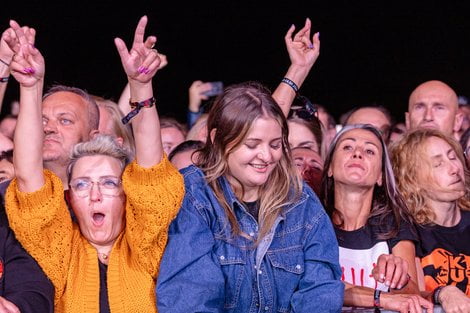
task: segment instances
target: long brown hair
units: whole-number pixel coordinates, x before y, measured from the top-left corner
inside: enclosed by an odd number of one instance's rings
[[[254,82],[247,82],[228,87],[215,101],[209,113],[207,122],[208,134],[205,146],[201,149],[196,163],[205,173],[206,179],[225,210],[233,234],[249,237],[241,231],[235,214],[225,198],[217,179],[228,173],[228,165],[227,161],[229,154],[242,144],[255,120],[263,116],[269,116],[278,121],[282,131],[282,156],[276,165],[265,184],[259,189],[259,212],[260,230],[258,238],[258,242],[269,232],[276,218],[281,212],[283,207],[295,201],[301,192],[301,183],[291,160],[288,139],[288,129],[286,120],[280,108],[271,95],[270,91],[261,84]],[[244,192],[243,186],[240,182],[236,197],[241,200]]]

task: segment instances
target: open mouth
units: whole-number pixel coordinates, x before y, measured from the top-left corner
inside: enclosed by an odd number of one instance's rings
[[[100,213],[96,212],[98,213],[93,213],[92,217],[93,221],[96,225],[102,225],[104,222],[105,214],[101,213]]]

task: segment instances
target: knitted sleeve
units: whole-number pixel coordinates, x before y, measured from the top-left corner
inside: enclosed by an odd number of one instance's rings
[[[55,288],[56,300],[64,291],[70,257],[72,234],[72,221],[64,199],[64,192],[61,180],[50,171],[44,170],[45,184],[38,191],[27,193],[19,191],[15,178],[8,188],[5,198],[5,203],[10,224],[17,238],[23,246],[38,263],[52,282]]]
[[[150,168],[142,168],[135,161],[127,166],[123,174],[123,186],[127,197],[126,210],[126,225],[125,236],[129,243],[133,258],[147,271],[155,278],[157,274],[161,258],[167,242],[169,225],[179,211],[184,194],[184,183],[182,175],[173,166],[165,156],[160,163]]]

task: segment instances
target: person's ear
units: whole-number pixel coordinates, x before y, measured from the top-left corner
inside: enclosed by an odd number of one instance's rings
[[[382,186],[383,181],[383,177],[382,173],[381,173],[377,181],[377,184],[378,186]]]
[[[410,130],[409,112],[405,112],[405,125],[407,130]]]
[[[217,129],[216,130],[215,128],[211,130],[210,133],[210,139],[213,144],[215,137]]]
[[[92,139],[93,139],[99,134],[99,130],[97,129],[93,130],[91,130],[89,134],[89,138]]]
[[[458,132],[461,128],[463,121],[463,117],[464,117],[462,113],[461,112],[457,112],[454,119],[454,125],[453,130],[454,132]]]
[[[114,138],[116,142],[117,142],[120,147],[123,147],[124,141],[125,140],[121,137],[116,137]]]

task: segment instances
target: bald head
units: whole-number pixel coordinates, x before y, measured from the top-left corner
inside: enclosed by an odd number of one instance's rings
[[[420,84],[411,94],[409,100],[408,111],[406,114],[406,126],[408,130],[413,130],[419,128],[432,128],[440,130],[447,135],[451,136],[460,129],[462,121],[462,116],[458,111],[458,97],[454,90],[444,83],[440,81],[433,80]]]

